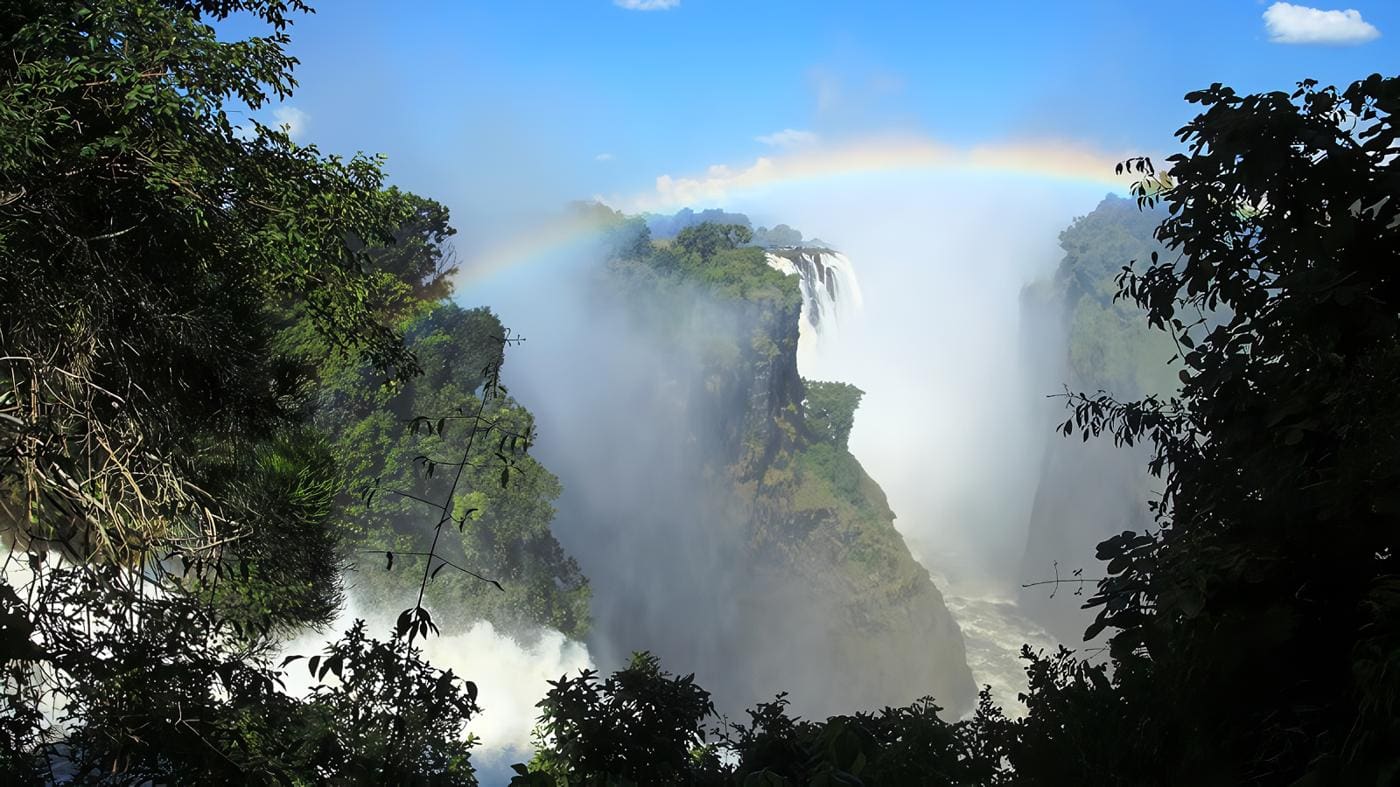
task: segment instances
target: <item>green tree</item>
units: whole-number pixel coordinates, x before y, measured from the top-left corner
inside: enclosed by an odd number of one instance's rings
[[[322,378],[317,421],[330,434],[337,455],[345,457],[346,489],[364,499],[367,488],[376,492],[362,504],[351,494],[345,500],[345,545],[362,564],[355,581],[361,601],[389,605],[400,603],[406,590],[402,573],[382,571],[384,553],[395,553],[394,567],[421,570],[434,541],[434,513],[423,501],[442,501],[451,492],[454,523],[447,539],[438,539],[438,556],[501,583],[504,591],[460,571],[433,572],[425,598],[436,608],[451,609],[460,621],[488,620],[501,627],[519,629],[548,626],[581,638],[589,626],[589,586],[576,562],[566,554],[550,530],[560,486],[557,478],[525,452],[533,441],[533,416],[505,393],[492,397],[482,390],[504,361],[506,329],[487,309],[465,309],[446,301],[426,305],[402,323],[406,340],[425,373],[391,387],[380,386],[371,365],[347,366]],[[457,479],[457,464],[469,462]]]
[[[715,712],[707,691],[695,684],[693,675],[675,676],[662,670],[657,659],[648,653],[637,653],[627,667],[600,681],[593,670],[582,670],[576,678],[565,676],[550,682],[552,689],[540,703],[541,713],[538,734],[539,753],[529,767],[515,766],[520,775],[512,784],[614,785],[693,784],[702,772],[716,768],[711,753],[705,752],[703,722]]]
[[[847,447],[850,433],[854,425],[854,415],[865,392],[851,384],[838,382],[805,381],[806,397],[803,403],[806,423],[818,439],[843,449]]]
[[[1395,404],[1394,381],[1400,378],[1400,193],[1396,188],[1400,79],[1374,75],[1341,91],[1304,81],[1296,92],[1242,96],[1218,84],[1186,97],[1206,109],[1179,132],[1188,152],[1172,156],[1169,178],[1140,158],[1126,165],[1144,176],[1134,190],[1144,207],[1163,201],[1169,210],[1156,235],[1171,253],[1123,273],[1120,294],[1146,310],[1148,323],[1171,334],[1182,354],[1181,396],[1120,403],[1105,395],[1076,397],[1066,432],[1111,433],[1120,443],[1152,442],[1152,470],[1165,480],[1155,531],[1115,536],[1098,547],[1108,572],[1088,604],[1101,610],[1086,636],[1108,628],[1122,724],[1133,729],[1136,759],[1166,765],[1148,783],[1388,784],[1400,766],[1400,661],[1400,542],[1400,410]]]
[[[536,758],[528,765],[517,764],[516,787],[553,787],[571,785],[638,785],[653,784],[784,787],[851,784],[952,786],[1010,784],[1003,760],[1010,727],[985,690],[971,719],[950,723],[939,718],[940,708],[929,698],[874,713],[835,716],[817,723],[788,715],[786,694],[748,711],[749,724],[721,723],[706,691],[694,683],[693,676],[676,676],[662,670],[655,656],[639,652],[624,669],[601,681],[591,669],[550,682],[552,688],[540,705]]]
[[[232,458],[224,468],[211,467],[211,473],[226,472],[226,485],[248,509],[259,513],[261,526],[250,530],[216,554],[212,564],[228,568],[227,580],[216,573],[204,588],[223,619],[247,631],[282,634],[332,621],[344,602],[341,591],[340,520],[342,512],[336,504],[341,473],[329,441],[318,430],[305,426],[286,430],[252,447],[247,457]]]
[[[2,10],[6,58],[0,70],[0,329],[5,349],[0,392],[0,524],[10,542],[133,562],[157,544],[197,550],[259,528],[260,511],[247,507],[211,468],[247,452],[289,422],[303,372],[271,346],[276,316],[289,301],[306,310],[330,346],[369,358],[389,377],[416,372],[414,360],[369,304],[387,301],[402,283],[368,267],[364,245],[387,243],[413,207],[403,195],[383,190],[377,160],[328,158],[267,127],[240,139],[222,106],[234,98],[255,109],[291,90],[293,59],[285,53],[287,13],[304,8],[300,2],[138,2],[131,3],[21,2]],[[271,26],[270,36],[222,42],[204,17],[222,18],[233,11],[248,11]]]
[[[674,244],[685,252],[697,256],[702,262],[708,262],[720,251],[734,249],[752,240],[752,229],[741,224],[718,224],[711,222],[702,222],[683,229],[675,236]]]
[[[317,366],[368,366],[376,380],[399,384],[422,371],[390,321],[402,303],[445,286],[446,214],[436,204],[383,187],[379,160],[328,157],[257,124],[247,135],[235,130],[223,106],[234,99],[255,110],[290,93],[294,60],[285,50],[290,13],[308,10],[299,0],[136,0],[127,3],[19,2],[0,10],[6,57],[0,65],[0,492],[0,531],[11,551],[0,570],[0,680],[8,705],[0,721],[0,753],[7,776],[54,779],[54,767],[81,781],[109,783],[363,780],[366,772],[393,783],[425,778],[472,783],[462,725],[475,710],[474,688],[425,665],[404,636],[379,644],[353,628],[322,662],[342,681],[302,701],[277,690],[278,672],[266,663],[274,627],[326,621],[338,604],[334,495],[341,472],[323,436],[306,420]],[[244,11],[270,28],[262,37],[222,41],[210,23]],[[292,326],[303,326],[316,340],[287,341]],[[61,697],[61,726],[42,719]],[[56,551],[68,565],[55,568],[46,556]]]
[[[408,285],[410,295],[418,301],[432,302],[448,297],[452,289],[452,277],[459,269],[450,241],[457,231],[451,225],[448,210],[438,202],[390,187],[389,198],[404,200],[406,216],[390,235],[390,242],[370,250],[368,255],[376,269]]]

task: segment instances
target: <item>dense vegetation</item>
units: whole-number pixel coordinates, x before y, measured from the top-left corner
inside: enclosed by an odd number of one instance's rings
[[[500,582],[502,591],[458,570],[434,577],[425,596],[431,607],[454,610],[455,625],[486,619],[504,628],[523,632],[545,625],[579,638],[588,630],[588,582],[548,530],[560,488],[557,479],[522,450],[503,464],[498,455],[511,446],[522,448],[534,437],[531,414],[506,395],[485,398],[480,392],[503,361],[505,328],[487,309],[465,309],[448,301],[432,300],[397,325],[424,372],[391,388],[378,384],[369,365],[343,366],[323,375],[316,402],[316,422],[328,433],[336,454],[345,458],[346,489],[360,494],[347,500],[342,543],[365,564],[354,575],[357,601],[370,608],[392,609],[404,600],[405,583],[398,567],[423,569],[435,524],[421,501],[443,501],[455,483],[452,516],[457,536],[438,546],[439,556]],[[470,443],[473,432],[488,422],[496,433]],[[382,570],[388,552],[395,553],[393,573]]]
[[[529,765],[517,764],[514,786],[683,784],[689,785],[782,787],[788,785],[895,784],[997,784],[1008,778],[1000,746],[1008,724],[985,692],[971,719],[950,723],[939,717],[941,709],[930,697],[901,708],[831,717],[821,723],[792,718],[785,694],[749,710],[747,725],[717,718],[708,693],[690,677],[667,674],[649,654],[638,654],[627,667],[601,681],[592,670],[554,682],[548,696],[541,702],[540,751]]]
[[[1112,538],[1098,547],[1108,573],[1090,604],[1101,609],[1095,628],[1109,629],[1116,684],[1135,723],[1152,732],[1122,743],[1142,761],[1172,762],[1176,780],[1384,783],[1396,774],[1396,622],[1394,493],[1400,436],[1394,399],[1400,308],[1396,279],[1397,234],[1395,109],[1400,105],[1400,79],[1373,76],[1338,92],[1305,81],[1296,92],[1243,96],[1218,85],[1187,97],[1207,109],[1180,132],[1189,152],[1171,157],[1171,178],[1153,178],[1150,162],[1130,162],[1149,178],[1136,189],[1142,203],[1165,202],[1169,212],[1156,234],[1174,255],[1123,273],[1122,294],[1146,310],[1149,323],[1173,336],[1182,354],[1181,395],[1121,403],[1104,396],[1080,398],[1066,428],[1112,433],[1121,442],[1151,441],[1153,470],[1166,482],[1164,498],[1153,502],[1159,529]]]
[[[1149,393],[1165,394],[1175,389],[1178,382],[1167,361],[1176,353],[1170,337],[1151,328],[1136,304],[1116,297],[1116,279],[1125,261],[1149,259],[1153,252],[1166,252],[1153,234],[1167,212],[1159,209],[1141,210],[1133,200],[1109,195],[1091,213],[1076,219],[1058,237],[1065,255],[1052,276],[1027,287],[1022,299],[1045,304],[1067,323],[1064,327],[1068,356],[1063,381],[1077,390],[1108,390],[1126,398],[1138,398]]]
[[[443,783],[473,783],[464,724],[476,711],[474,685],[424,663],[412,640],[437,627],[425,604],[464,608],[478,618],[578,632],[587,626],[587,585],[547,531],[558,482],[529,458],[530,417],[505,394],[498,371],[509,337],[491,314],[446,303],[452,269],[447,211],[433,201],[384,187],[378,160],[325,156],[266,126],[235,130],[223,108],[234,99],[255,110],[293,88],[285,27],[300,2],[22,3],[2,11],[7,58],[0,70],[0,332],[4,345],[0,400],[0,527],[8,547],[0,590],[0,641],[6,709],[0,716],[0,765],[10,779],[90,782],[406,781],[428,773]],[[309,661],[313,693],[292,698],[270,658],[279,634],[330,622],[342,607],[341,569],[372,548],[376,571],[399,549],[432,589],[414,602],[418,573],[402,573],[385,601],[405,611],[392,638],[376,641],[359,623]],[[270,27],[265,37],[224,43],[206,21],[245,11]],[[407,496],[422,499],[416,512],[394,505]]]
[[[285,27],[299,0],[140,0],[104,5],[48,0],[10,3],[0,17],[0,257],[0,529],[10,549],[0,573],[0,765],[7,781],[102,783],[475,783],[469,759],[477,686],[425,663],[413,642],[451,623],[428,605],[520,626],[548,624],[576,634],[586,629],[587,585],[546,529],[558,483],[531,459],[532,421],[500,384],[509,335],[490,313],[449,304],[448,215],[437,203],[385,187],[377,160],[332,158],[264,126],[236,133],[223,107],[235,99],[255,110],[294,87]],[[1169,177],[1134,159],[1139,207],[1165,206],[1148,259],[1126,260],[1116,293],[1083,285],[1092,363],[1141,397],[1075,394],[1062,431],[1151,447],[1150,470],[1165,483],[1152,528],[1115,535],[1097,547],[1105,573],[1088,602],[1110,644],[1101,657],[1029,653],[1025,717],[1009,720],[984,697],[966,721],[945,721],[933,701],[813,722],[790,717],[782,694],[737,725],[716,718],[707,691],[644,655],[605,680],[590,672],[558,680],[540,706],[539,755],[518,767],[517,784],[1395,784],[1400,773],[1400,495],[1400,295],[1399,78],[1370,77],[1339,91],[1304,82],[1296,92],[1241,96],[1219,84],[1187,97],[1204,111],[1182,130]],[[734,479],[781,514],[808,511],[851,582],[900,565],[882,501],[844,447],[860,391],[837,384],[770,379],[770,417],[739,434]],[[694,283],[743,306],[754,324],[795,318],[796,284],[766,266],[746,227],[696,223],[655,245],[633,220],[614,273],[631,286],[676,297]],[[404,612],[383,641],[355,624],[318,654],[271,664],[277,633],[335,617],[342,558],[412,567],[404,584],[370,583]],[[1170,395],[1114,341],[1137,313],[1177,351],[1179,391]],[[739,343],[693,348],[722,367],[741,358],[769,369],[791,350],[760,330]],[[220,42],[207,21],[247,11],[270,27],[266,37]],[[307,668],[315,686],[304,698],[283,692],[284,670]]]
[[[812,381],[805,381],[806,397],[803,403],[806,423],[808,427],[821,441],[843,449],[847,447],[851,430],[854,425],[854,416],[864,392],[849,383]]]

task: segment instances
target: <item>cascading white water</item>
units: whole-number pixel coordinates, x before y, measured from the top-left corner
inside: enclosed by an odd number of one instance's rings
[[[1041,626],[1027,617],[1018,607],[1014,599],[974,592],[966,594],[915,548],[915,557],[929,569],[964,637],[968,661],[978,685],[990,685],[994,699],[1012,717],[1024,713],[1016,695],[1026,689],[1024,666],[1018,655],[1024,643],[1041,652],[1053,651],[1057,643]],[[798,276],[803,300],[799,330],[798,363],[804,377],[843,378],[840,359],[822,351],[837,341],[842,322],[858,315],[864,304],[859,282],[848,258],[830,249],[792,247],[767,250],[767,265],[785,274]]]
[[[595,666],[585,644],[565,637],[560,631],[546,628],[514,633],[498,630],[488,621],[475,621],[458,631],[420,640],[425,661],[478,684],[481,713],[468,724],[468,731],[480,740],[472,755],[472,763],[482,784],[503,783],[511,776],[510,764],[528,760],[532,755],[532,735],[538,715],[537,703],[549,690],[548,681]],[[327,644],[339,638],[358,619],[366,620],[368,635],[384,640],[394,628],[394,612],[383,609],[364,609],[353,597],[326,632],[308,630],[281,644],[275,663],[290,655],[311,656],[322,652]],[[305,696],[315,684],[302,662],[286,669],[285,689],[295,696]]]
[[[819,354],[824,335],[829,335],[842,319],[851,316],[863,307],[863,298],[858,280],[850,261],[839,252],[822,248],[787,247],[767,250],[766,261],[769,266],[785,274],[798,276],[803,300],[799,328],[798,364],[801,370],[810,373]]]

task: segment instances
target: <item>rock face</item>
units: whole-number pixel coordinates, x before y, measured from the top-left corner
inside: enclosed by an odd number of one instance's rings
[[[1167,394],[1175,389],[1174,369],[1166,363],[1176,352],[1166,334],[1148,329],[1143,313],[1128,302],[1114,299],[1117,273],[1132,260],[1145,261],[1154,252],[1166,254],[1152,235],[1163,213],[1139,211],[1134,201],[1108,196],[1093,212],[1077,220],[1059,236],[1065,255],[1054,275],[1027,288],[1022,297],[1022,313],[1028,336],[1027,363],[1037,364],[1042,390],[1057,390],[1062,384],[1077,392],[1108,391],[1126,402],[1150,393]],[[1153,525],[1146,503],[1158,485],[1145,471],[1150,454],[1146,446],[1115,447],[1107,436],[1083,442],[1079,433],[1067,438],[1056,436],[1047,444],[1030,519],[1021,575],[1026,582],[1072,577],[1077,568],[1087,577],[1101,575],[1095,565],[1095,547],[1100,541],[1125,530],[1143,531]],[[1051,598],[1049,585],[1025,589],[1020,598],[1021,608],[1069,647],[1078,647],[1094,613],[1080,606],[1094,591],[1093,583],[1084,583],[1082,595],[1074,595],[1079,585],[1062,585]],[[1048,433],[1068,417],[1061,401],[1048,402],[1044,427]],[[1040,337],[1041,344],[1034,347],[1031,336]]]
[[[805,382],[798,373],[797,353],[804,322],[811,328],[819,291],[827,309],[844,295],[832,253],[791,251],[794,275],[786,275],[759,249],[735,249],[706,267],[668,267],[666,258],[613,261],[600,307],[624,312],[628,348],[599,351],[596,369],[610,384],[635,430],[608,428],[617,485],[608,494],[565,497],[560,530],[595,585],[593,651],[603,663],[639,649],[653,650],[671,669],[694,672],[728,714],[787,690],[798,713],[812,715],[870,709],[931,695],[952,714],[969,709],[975,693],[960,632],[927,572],[912,557],[896,529],[885,495],[845,447],[860,391],[849,385]]]

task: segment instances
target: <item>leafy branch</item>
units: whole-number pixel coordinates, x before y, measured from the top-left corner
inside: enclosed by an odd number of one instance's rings
[[[500,485],[507,488],[519,454],[526,452],[533,443],[534,433],[532,425],[523,430],[507,428],[502,419],[487,414],[488,405],[509,393],[499,379],[503,354],[482,370],[483,381],[476,406],[470,411],[458,406],[454,414],[433,417],[420,415],[406,421],[410,433],[443,436],[448,424],[455,421],[466,421],[466,442],[458,461],[446,461],[424,453],[414,457],[413,465],[422,467],[425,477],[431,478],[439,467],[454,469],[452,481],[441,500],[436,500],[405,490],[381,487],[378,479],[365,488],[362,498],[368,508],[379,493],[392,495],[430,507],[438,512],[431,543],[426,551],[369,551],[384,556],[386,570],[392,570],[396,556],[413,556],[426,558],[415,604],[399,615],[395,628],[395,637],[406,637],[409,644],[418,637],[440,632],[430,613],[422,604],[428,585],[446,566],[505,592],[500,582],[448,559],[439,552],[443,530],[450,523],[455,523],[461,533],[476,508],[469,508],[459,516],[454,515],[454,505],[467,468],[481,469],[493,463],[473,459],[473,452],[480,449],[479,440],[494,436],[499,438],[492,458],[501,466]],[[507,329],[502,335],[490,337],[504,346],[519,344],[523,339],[512,336]]]

